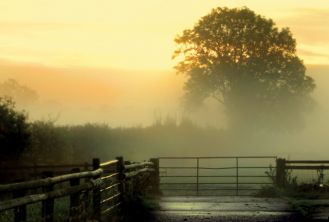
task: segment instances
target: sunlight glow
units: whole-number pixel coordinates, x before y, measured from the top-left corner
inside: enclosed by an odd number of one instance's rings
[[[185,29],[190,27],[202,16],[206,14],[214,7],[218,6],[239,7],[246,6],[265,16],[273,19],[280,27],[285,26],[290,27],[298,43],[299,53],[306,63],[319,64],[329,64],[328,58],[329,44],[320,41],[329,37],[329,1],[321,0],[315,2],[307,1],[275,1],[265,3],[261,0],[245,1],[182,0],[178,1],[170,0],[166,1],[156,0],[125,1],[103,0],[89,1],[73,0],[69,1],[61,0],[52,1],[36,0],[25,1],[15,0],[5,0],[0,2],[0,58],[20,62],[27,62],[64,67],[78,66],[97,67],[107,67],[132,70],[136,69],[143,70],[167,70],[172,69],[174,62],[170,59],[175,46],[173,41],[174,37]],[[307,51],[311,53],[303,53]]]

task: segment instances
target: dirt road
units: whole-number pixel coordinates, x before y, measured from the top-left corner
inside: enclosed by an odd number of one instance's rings
[[[253,221],[298,221],[297,217],[287,202],[281,199],[271,198],[260,198],[248,197],[230,196],[228,197],[162,197],[159,202],[159,209],[153,212],[154,217],[154,221],[163,222],[187,221],[191,222],[202,221],[209,221],[213,222],[220,221]]]

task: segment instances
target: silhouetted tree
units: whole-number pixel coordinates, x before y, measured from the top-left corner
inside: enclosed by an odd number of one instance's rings
[[[296,42],[288,28],[278,29],[273,21],[265,18],[244,7],[231,9],[227,8],[215,8],[207,15],[201,18],[197,24],[191,29],[184,30],[175,40],[177,44],[177,49],[174,53],[173,58],[183,58],[176,67],[177,72],[185,74],[189,77],[185,85],[186,101],[188,105],[198,104],[208,98],[212,98],[224,105],[232,127],[244,127],[251,128],[256,127],[278,129],[288,129],[300,127],[305,113],[311,107],[312,101],[310,94],[315,87],[313,79],[305,74],[305,67],[296,54]]]
[[[15,110],[15,104],[10,98],[0,97],[0,162],[8,160],[17,160],[17,159],[24,149],[28,146],[30,137],[29,126],[27,122],[27,117],[24,112],[20,112]]]

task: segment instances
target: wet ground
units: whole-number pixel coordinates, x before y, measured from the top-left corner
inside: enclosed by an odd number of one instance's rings
[[[209,221],[213,222],[220,221],[265,221],[299,221],[296,215],[288,202],[277,198],[262,198],[231,196],[226,197],[162,197],[159,202],[159,209],[153,212],[153,220],[158,222],[166,221],[170,222],[183,221],[188,221],[192,222],[201,221]]]

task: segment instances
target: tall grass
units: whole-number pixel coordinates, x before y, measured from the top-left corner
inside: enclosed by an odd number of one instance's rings
[[[147,127],[113,128],[106,124],[102,124],[90,123],[82,125],[69,125],[59,126],[50,121],[37,121],[32,123],[30,128],[31,132],[31,140],[30,145],[23,154],[21,160],[27,162],[39,164],[42,163],[50,164],[55,163],[79,163],[89,161],[96,156],[104,160],[114,158],[122,154],[126,159],[143,160],[156,156],[163,155],[184,155],[192,153],[202,153],[207,149],[212,149],[217,150],[224,145],[224,131],[213,128],[199,127],[188,120],[184,120],[178,123],[169,118],[161,122],[158,121],[152,125]]]

